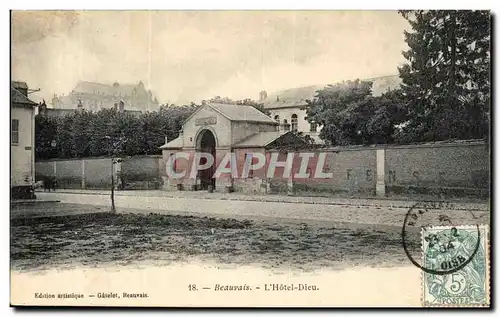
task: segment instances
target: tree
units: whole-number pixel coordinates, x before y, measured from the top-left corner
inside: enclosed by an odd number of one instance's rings
[[[160,108],[159,115],[163,118],[162,120],[163,124],[162,128],[166,137],[170,140],[177,138],[184,122],[188,117],[198,109],[199,105],[192,103],[189,105],[178,106],[172,105],[165,105]]]
[[[74,135],[72,132],[74,120],[74,115],[68,115],[58,119],[56,141],[58,152],[56,157],[61,158],[71,158],[76,157],[75,152],[73,139]]]
[[[108,142],[108,147],[109,151],[108,155],[111,159],[111,196],[110,194],[111,202],[111,211],[115,213],[116,212],[115,203],[114,190],[115,192],[115,165],[121,161],[121,159],[117,157],[123,155],[123,150],[124,146],[127,142],[127,140],[123,133],[119,135],[112,134],[110,135],[106,135],[105,138]]]
[[[371,82],[362,82],[357,80],[355,81],[349,81],[327,86],[321,90],[317,91],[315,97],[312,101],[308,100],[309,107],[307,107],[307,119],[310,123],[314,123],[322,126],[319,136],[322,139],[327,141],[333,145],[344,145],[358,142],[352,138],[357,135],[356,123],[351,116],[351,111],[371,96]]]
[[[76,112],[73,116],[72,127],[70,135],[71,135],[75,157],[87,157],[91,155],[89,144],[92,137],[92,132],[89,128],[89,124],[88,123],[93,121],[95,115],[91,112],[90,112],[84,110],[80,112]]]
[[[88,124],[90,130],[92,134],[88,145],[90,149],[90,156],[107,156],[111,150],[109,141],[105,137],[117,134],[117,126],[118,114],[117,110],[113,109],[103,109],[98,111],[92,119]],[[64,121],[72,118],[71,116],[65,116]]]
[[[141,120],[132,115],[128,113],[119,113],[116,119],[117,119],[116,132],[114,133],[119,135],[127,141],[122,146],[120,154],[128,156],[139,155],[145,153],[144,145],[142,129]]]
[[[488,11],[431,11],[417,10],[399,12],[407,20],[412,28],[411,32],[405,32],[405,39],[410,49],[402,54],[408,62],[398,69],[402,80],[402,91],[409,116],[408,122],[398,136],[398,142],[433,141],[451,139],[485,138],[489,133],[490,84],[490,17]]]
[[[57,135],[58,125],[58,121],[56,118],[38,115],[35,118],[35,156],[37,160],[49,159],[57,156],[57,149],[52,147],[52,142],[56,141]]]
[[[401,90],[389,91],[377,97],[372,96],[372,82],[356,80],[357,81],[349,81],[327,86],[323,89],[318,91],[314,99],[308,101],[309,105],[307,109],[307,120],[311,123],[320,124],[322,128],[319,136],[330,144],[335,145],[341,145],[393,143],[395,134],[398,130],[398,126],[407,119],[407,112],[403,104]]]
[[[395,142],[395,139],[401,128],[400,127],[403,123],[407,121],[408,115],[407,109],[404,105],[403,98],[401,90],[397,89],[397,90],[388,91],[380,96],[371,98],[373,107],[368,115],[366,115],[366,134],[365,138],[369,144],[390,144]]]

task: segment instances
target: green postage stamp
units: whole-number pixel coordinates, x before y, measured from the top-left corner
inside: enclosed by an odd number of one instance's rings
[[[454,306],[458,307],[477,306],[489,306],[490,302],[489,261],[489,231],[487,226],[440,226],[422,228],[423,265],[426,269],[422,272],[422,302],[424,306]]]

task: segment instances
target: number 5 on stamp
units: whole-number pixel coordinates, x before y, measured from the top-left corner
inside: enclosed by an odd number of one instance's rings
[[[422,272],[422,304],[426,306],[461,307],[490,306],[489,271],[489,231],[487,226],[440,226],[436,227],[424,228],[422,232],[423,264],[428,270]]]

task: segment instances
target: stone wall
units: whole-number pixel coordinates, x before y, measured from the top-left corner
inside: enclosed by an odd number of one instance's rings
[[[353,147],[341,147],[312,152],[306,172],[310,174],[308,178],[298,178],[293,176],[300,171],[302,158],[296,154],[290,164],[292,178],[283,177],[284,167],[277,167],[273,175],[268,175],[270,156],[277,153],[279,162],[286,161],[288,153],[269,150],[265,151],[263,148],[241,149],[218,148],[216,154],[217,168],[226,154],[235,153],[237,177],[232,177],[230,173],[223,173],[216,181],[216,191],[223,191],[230,187],[236,191],[248,193],[288,193],[308,195],[325,195],[341,193],[372,195],[411,194],[452,195],[458,196],[467,195],[489,196],[490,160],[489,146],[483,142],[458,142],[399,146]],[[169,179],[166,174],[166,162],[169,156],[179,150],[163,150],[163,156],[150,156],[127,158],[121,163],[116,165],[117,183],[120,178],[126,189],[151,189],[178,190],[178,184],[182,184],[183,190],[192,190],[197,181],[189,177],[194,156],[194,150],[187,151],[188,158],[176,160],[176,172],[186,171],[185,177],[180,179]],[[80,160],[57,160],[36,163],[37,180],[47,176],[56,176],[60,187],[69,188],[110,188],[111,163],[109,157]],[[253,171],[248,179],[241,178],[246,153],[260,153],[266,156],[266,163],[263,167]],[[325,173],[332,173],[331,178],[315,178],[316,168]],[[324,156],[324,164],[318,165],[320,156]]]
[[[123,189],[160,189],[162,181],[161,175],[162,173],[161,169],[164,167],[162,156],[137,156],[124,159],[121,164],[121,171],[119,175],[120,180]]]
[[[112,166],[110,158],[86,158],[85,159],[53,160],[36,162],[35,166],[36,176],[37,180],[43,180],[49,177],[56,177],[58,188],[71,189],[103,189],[110,188],[111,184],[111,174]],[[121,162],[115,164],[114,169],[115,185],[117,189],[157,189],[161,188],[162,179],[161,176],[164,172],[164,166],[162,156],[137,156],[139,157],[126,158]]]
[[[419,193],[434,192],[439,193],[454,192],[458,194],[466,194],[471,193],[484,194],[489,192],[490,164],[490,154],[488,145],[482,143],[458,144],[444,144],[412,146],[406,146],[387,148],[385,152],[385,181],[388,192],[412,192]]]

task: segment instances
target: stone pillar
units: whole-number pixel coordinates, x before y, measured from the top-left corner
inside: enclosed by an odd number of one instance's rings
[[[288,196],[289,195],[293,195],[294,193],[294,191],[293,186],[294,188],[293,175],[294,171],[293,170],[293,158],[295,157],[292,157],[291,161],[290,159],[289,161],[287,157],[287,167],[290,171],[290,175],[287,181]]]
[[[190,175],[192,166],[195,156],[195,150],[190,149],[181,151],[188,154],[189,158],[187,160],[184,158],[176,160],[176,172],[179,173],[185,172],[184,177],[175,180],[171,180],[172,183],[179,184],[183,184],[183,189],[189,191],[194,189],[193,186],[196,185],[196,178],[191,178]]]
[[[82,159],[81,172],[81,185],[82,189],[85,189],[86,186],[85,181],[85,161],[86,160]]]
[[[218,177],[216,178],[215,183],[215,188],[217,192],[227,192],[233,190],[233,178],[231,172],[223,173]],[[214,174],[220,166],[222,169],[221,163],[226,155],[231,158],[232,149],[222,148],[220,149],[216,149],[216,154]],[[228,167],[235,168],[234,163],[232,159],[231,159],[226,166]]]
[[[386,192],[385,179],[385,149],[377,149],[376,152],[376,165],[377,169],[376,188],[376,195],[379,196],[385,196]]]
[[[115,189],[119,189],[121,185],[121,179],[119,178],[119,174],[121,174],[121,162],[115,162],[117,163],[113,164],[113,176],[115,180],[114,182],[115,184]]]

